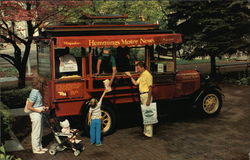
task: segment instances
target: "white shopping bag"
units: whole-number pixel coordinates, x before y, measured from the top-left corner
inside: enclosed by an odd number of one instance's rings
[[[157,110],[156,103],[151,103],[150,106],[142,105],[141,106],[142,113],[143,119],[143,124],[145,125],[149,124],[153,124],[158,123],[157,114]]]

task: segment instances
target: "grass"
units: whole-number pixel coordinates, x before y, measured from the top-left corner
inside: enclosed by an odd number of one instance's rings
[[[181,65],[192,64],[197,64],[206,63],[210,63],[210,59],[195,59],[191,60],[177,59],[177,65]],[[216,62],[224,61],[227,59],[222,59],[216,58]]]
[[[16,68],[12,67],[1,67],[0,69],[0,73],[1,77],[12,77],[17,75],[18,74],[18,70],[17,72]]]

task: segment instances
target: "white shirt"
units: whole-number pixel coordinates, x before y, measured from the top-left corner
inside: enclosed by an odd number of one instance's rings
[[[98,102],[95,108],[91,108],[90,106],[89,113],[90,115],[91,113],[91,119],[101,119],[101,108],[102,102],[100,102],[102,101]]]

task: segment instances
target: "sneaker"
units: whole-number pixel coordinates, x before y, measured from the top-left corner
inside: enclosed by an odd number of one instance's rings
[[[96,144],[96,146],[101,146],[102,144],[101,142],[100,144]]]
[[[46,148],[40,148],[42,149],[40,150],[45,152],[49,150]]]
[[[41,149],[39,150],[33,150],[33,153],[36,154],[44,154],[45,152],[46,151],[42,151]]]
[[[153,136],[154,135],[149,135],[144,133],[145,137],[152,138]]]

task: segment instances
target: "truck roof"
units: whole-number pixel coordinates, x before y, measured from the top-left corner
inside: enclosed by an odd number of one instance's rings
[[[84,24],[80,23],[76,24],[72,24],[68,23],[53,25],[46,27],[44,33],[43,31],[42,36],[46,37],[63,36],[77,36],[106,35],[119,35],[140,34],[145,34],[166,33],[173,33],[172,31],[166,30],[160,30],[159,28],[159,24],[149,24],[145,22],[121,22],[117,21],[119,22],[96,22],[92,24]]]
[[[159,24],[151,24],[144,22],[105,22],[96,22],[92,24],[61,24],[49,26],[44,31],[39,38],[44,39],[56,39],[58,43],[57,42],[57,47],[114,47],[137,46],[158,44],[181,43],[182,41],[181,35],[167,30],[162,30],[159,28]]]

